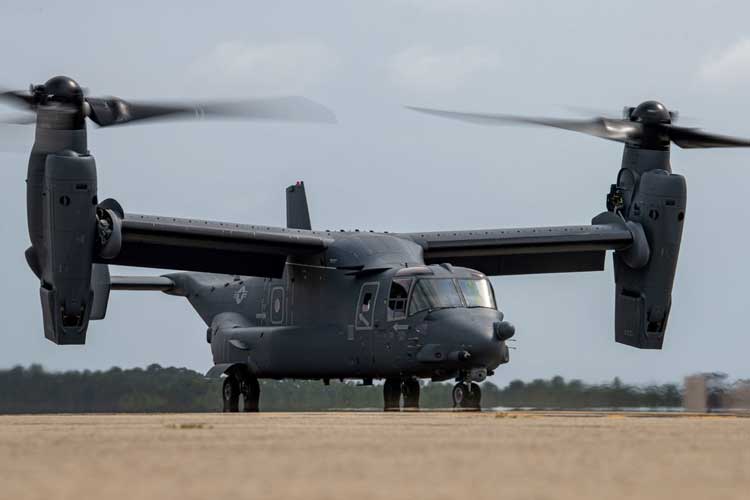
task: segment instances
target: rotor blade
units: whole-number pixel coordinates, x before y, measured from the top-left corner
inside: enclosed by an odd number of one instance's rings
[[[21,125],[28,125],[36,123],[36,115],[32,113],[13,115],[6,117],[0,117],[0,124]]]
[[[106,98],[86,98],[90,108],[89,117],[100,126],[119,125],[135,121],[165,119],[200,119],[212,117],[223,118],[237,118],[253,120],[336,123],[335,115],[327,108],[311,100],[301,97],[286,97],[254,99],[234,102],[222,101],[203,103],[179,103],[169,104],[126,101],[116,97]]]
[[[681,148],[689,149],[694,148],[711,148],[734,147],[750,147],[750,139],[739,138],[708,133],[696,128],[690,128],[668,125],[664,125],[668,132],[670,139]]]
[[[434,115],[484,125],[496,125],[519,124],[544,126],[584,133],[589,135],[620,142],[632,141],[640,138],[642,131],[640,123],[623,120],[599,117],[587,120],[578,120],[524,117],[512,115],[457,112],[407,106],[411,110]]]
[[[0,91],[0,100],[3,100],[16,107],[20,107],[28,109],[33,109],[33,98],[28,92],[24,91]]]

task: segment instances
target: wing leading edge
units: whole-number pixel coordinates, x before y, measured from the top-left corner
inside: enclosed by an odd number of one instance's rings
[[[489,275],[508,275],[594,271],[603,270],[606,250],[624,250],[633,243],[633,235],[626,225],[617,217],[607,214],[594,219],[593,225],[473,230],[406,233],[396,235],[416,242],[423,247],[425,263],[429,264],[446,262],[459,266],[472,268]]]
[[[125,214],[121,226],[121,247],[113,258],[98,257],[97,262],[117,265],[268,277],[281,277],[287,257],[309,255],[323,251],[332,240],[309,231],[190,219],[132,214]]]

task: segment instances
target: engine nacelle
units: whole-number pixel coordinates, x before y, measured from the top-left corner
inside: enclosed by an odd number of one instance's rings
[[[617,342],[644,349],[661,349],[671,305],[671,295],[681,240],[686,204],[686,183],[684,177],[672,173],[664,169],[656,169],[639,172],[633,169],[623,168],[618,178],[616,210],[624,216],[628,225],[632,225],[645,234],[647,247],[635,237],[634,248],[614,253],[614,270],[616,286],[615,337]]]
[[[46,159],[42,200],[43,215],[42,226],[44,253],[44,261],[39,263],[41,286],[40,291],[43,314],[45,337],[57,344],[83,344],[94,304],[92,286],[92,266],[96,244],[97,179],[95,161],[91,155],[82,155],[72,151],[65,151],[55,154],[49,154]],[[101,310],[94,315],[102,315],[101,306],[96,307]],[[100,272],[97,280],[103,280]]]

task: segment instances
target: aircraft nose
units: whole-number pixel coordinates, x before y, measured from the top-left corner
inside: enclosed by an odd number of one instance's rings
[[[436,311],[432,320],[439,324],[440,336],[451,352],[460,361],[464,361],[470,365],[493,369],[503,362],[507,352],[502,339],[502,335],[507,333],[507,328],[498,328],[503,323],[512,328],[508,323],[502,321],[503,315],[497,310],[476,308],[474,309],[456,309]],[[498,335],[498,330],[502,330],[502,334]]]
[[[495,334],[494,321],[476,321],[472,328],[466,332],[467,350],[470,355],[469,362],[472,364],[493,369],[503,362],[504,354],[504,344],[499,340]]]

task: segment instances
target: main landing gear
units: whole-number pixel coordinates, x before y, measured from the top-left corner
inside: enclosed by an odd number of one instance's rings
[[[259,412],[260,385],[256,377],[246,371],[236,370],[228,372],[224,380],[222,392],[223,408],[223,412],[239,412],[239,406],[240,395],[243,399],[243,411],[248,412]]]
[[[463,382],[459,382],[453,387],[452,396],[454,409],[481,411],[481,388],[477,383],[473,382],[469,383]]]
[[[384,398],[384,411],[399,411],[401,408],[401,399],[403,395],[403,410],[419,410],[420,383],[418,379],[414,377],[407,377],[405,378],[387,378],[383,386]]]

